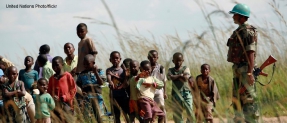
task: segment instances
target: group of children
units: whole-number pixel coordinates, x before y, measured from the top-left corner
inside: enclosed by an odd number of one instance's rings
[[[6,59],[0,56],[0,72],[1,88],[2,92],[0,100],[1,114],[3,119],[19,123],[24,122],[51,123],[51,110],[63,122],[68,122],[66,114],[75,115],[74,106],[75,98],[80,98],[85,95],[92,98],[96,98],[99,109],[99,114],[103,116],[103,100],[101,88],[106,78],[110,89],[110,98],[111,108],[114,115],[114,119],[116,123],[121,123],[120,117],[121,113],[125,114],[125,121],[134,123],[136,117],[140,122],[145,123],[155,122],[157,117],[157,122],[162,123],[166,122],[165,100],[167,97],[166,90],[167,80],[172,80],[172,98],[173,104],[171,107],[173,114],[173,118],[176,123],[183,123],[183,110],[185,109],[187,113],[187,122],[204,121],[209,122],[213,122],[212,111],[215,106],[215,102],[219,99],[218,89],[213,78],[209,76],[210,67],[207,63],[201,66],[201,74],[194,80],[190,73],[190,69],[182,65],[184,61],[183,54],[178,52],[173,55],[173,59],[174,67],[168,69],[167,75],[165,72],[165,68],[157,62],[159,54],[156,50],[149,51],[146,60],[140,62],[134,59],[126,58],[121,65],[121,54],[117,51],[111,52],[109,61],[113,64],[106,71],[106,76],[103,75],[103,71],[97,67],[95,60],[97,52],[92,39],[86,36],[88,30],[86,24],[80,23],[77,27],[77,35],[81,40],[78,45],[78,56],[74,54],[75,49],[73,43],[65,43],[64,50],[67,56],[64,60],[61,56],[51,57],[49,54],[51,48],[47,45],[42,45],[33,70],[34,58],[28,55],[24,61],[25,69],[20,70],[18,75],[17,68],[10,62]],[[195,105],[196,111],[192,110]],[[8,117],[6,119],[2,116]],[[2,99],[4,103],[1,103]]]

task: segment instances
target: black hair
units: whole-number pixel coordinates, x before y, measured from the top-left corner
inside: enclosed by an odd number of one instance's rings
[[[72,45],[73,49],[74,47],[74,45],[72,43],[68,42],[66,44],[65,42],[64,49],[65,47],[65,46],[69,44]]]
[[[148,54],[149,57],[150,55],[151,54],[155,52],[158,54],[159,53],[155,50],[150,50]]]
[[[10,72],[12,69],[16,69],[17,72],[17,68],[15,66],[11,66],[7,68],[7,74],[10,75]]]
[[[201,65],[201,69],[203,69],[205,65],[209,67],[209,71],[211,69],[209,64],[205,63]]]
[[[111,59],[112,55],[118,53],[120,55],[118,56],[122,56],[120,54],[120,52],[116,51],[114,51],[110,53],[110,57]]]
[[[39,82],[44,80],[46,84],[48,84],[48,80],[44,78],[40,78],[37,82],[38,84]]]
[[[37,61],[40,63],[45,64],[48,60],[46,55],[45,54],[41,54],[37,57]]]
[[[124,64],[126,68],[130,68],[130,62],[133,60],[130,58],[126,58],[125,60],[124,58],[123,64]]]
[[[30,58],[32,59],[33,62],[34,60],[32,56],[26,56],[25,59]]]
[[[86,29],[88,29],[87,25],[85,23],[81,23],[77,25],[77,29],[84,27],[86,27]]]
[[[40,54],[46,54],[50,52],[50,48],[49,45],[45,44],[41,46],[39,50],[40,52]]]
[[[174,53],[173,58],[174,59],[180,56],[183,57],[183,54],[179,52],[175,52],[177,53]]]
[[[54,61],[59,60],[63,65],[64,63],[64,61],[62,57],[60,56],[55,56],[52,60],[52,62],[56,62]]]
[[[139,64],[141,65],[139,66],[144,67],[145,65],[150,64],[150,61],[146,60],[143,61]]]
[[[89,54],[87,54],[84,58],[84,60],[91,61],[95,62],[95,57],[93,55]]]

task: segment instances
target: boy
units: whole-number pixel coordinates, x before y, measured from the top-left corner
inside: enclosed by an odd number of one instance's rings
[[[7,69],[7,74],[9,81],[3,84],[3,98],[6,116],[7,116],[7,122],[22,123],[23,123],[27,122],[26,115],[25,116],[26,109],[25,105],[26,105],[24,97],[26,92],[25,90],[24,83],[21,81],[19,81],[17,80],[18,74],[16,67],[12,66],[8,68]]]
[[[213,105],[215,108],[215,104],[219,97],[218,89],[214,80],[210,75],[209,77],[210,69],[210,65],[208,64],[204,64],[202,65],[201,66],[201,74],[196,77],[196,87],[197,87],[199,92],[198,93],[200,96],[199,100],[201,100],[196,104],[198,104],[197,107],[202,110],[201,111],[207,123],[208,122],[213,123],[213,115],[212,117]],[[202,121],[201,117],[197,120]],[[201,115],[200,113],[199,115]]]
[[[67,56],[64,60],[64,71],[66,72],[70,72],[70,73],[75,79],[76,74],[75,74],[76,72],[78,60],[78,56],[76,55],[74,55],[74,53],[75,49],[73,44],[71,43],[66,43],[64,46],[64,51]]]
[[[39,48],[39,55],[46,55],[47,59],[50,63],[52,62],[52,58],[53,58],[50,54],[49,56],[50,49],[49,45],[45,44],[43,45]],[[42,66],[40,66],[37,64],[34,65],[34,70],[36,70],[39,74],[39,78],[41,78],[43,77],[42,74],[43,76],[42,71],[43,71],[41,67]],[[38,60],[39,59],[36,59],[36,64]]]
[[[175,67],[171,68],[169,68],[168,73],[167,75],[169,80],[172,80],[172,101],[175,102],[173,109],[173,119],[175,123],[181,123],[183,122],[183,118],[182,115],[183,109],[186,109],[187,115],[187,122],[189,122],[189,123],[193,121],[194,117],[192,109],[192,97],[189,84],[188,81],[188,79],[190,75],[190,70],[186,66],[182,66],[182,64],[184,61],[182,53],[181,53],[178,52],[173,55],[173,59],[172,62],[174,63]]]
[[[168,98],[167,97],[166,90],[166,79],[165,70],[163,66],[158,63],[157,64],[158,56],[158,52],[155,50],[150,50],[148,54],[148,58],[151,64],[152,69],[151,76],[154,76],[161,81],[165,82],[164,83],[164,87],[161,89],[156,89],[155,96],[154,95],[154,100],[161,109],[162,110],[163,110],[165,114],[166,112],[164,106],[164,99]],[[166,123],[166,119],[165,118],[165,123]]]
[[[76,92],[76,84],[73,78],[70,73],[66,72],[64,72],[63,68],[64,62],[62,57],[58,56],[57,56],[52,59],[52,67],[55,72],[55,74],[54,75],[50,77],[47,91],[54,99],[56,103],[56,110],[54,111],[57,116],[59,116],[60,120],[63,120],[62,122],[66,122],[65,121],[68,117],[68,113],[73,113],[74,111],[73,99],[74,99]],[[63,110],[67,112],[65,113],[59,113]],[[65,120],[64,117],[61,115],[65,115],[65,118]],[[69,119],[72,120],[74,119]]]
[[[97,98],[98,102],[92,102],[94,109],[95,113],[99,113],[96,111],[98,111],[96,105],[93,104],[98,103],[99,105],[100,111],[101,111],[98,116],[100,116],[104,115],[103,98],[101,94],[102,92],[102,90],[100,86],[103,85],[103,81],[101,78],[101,77],[100,73],[104,73],[103,72],[99,72],[97,67],[95,64],[95,59],[93,55],[89,54],[84,57],[84,63],[85,70],[81,72],[78,76],[77,81],[77,85],[81,88],[82,92],[88,94],[88,96],[90,99],[95,98]],[[99,123],[99,118],[97,118],[97,119]]]
[[[41,66],[42,68],[42,74],[40,73],[38,74],[41,74],[42,78],[47,79],[45,80],[49,80],[49,78],[54,74],[54,70],[52,69],[52,65],[48,60],[46,55],[44,54],[40,54],[37,58],[37,62],[40,68]]]
[[[139,116],[139,110],[137,102],[138,98],[137,95],[138,97],[138,90],[136,88],[137,81],[135,81],[136,76],[138,75],[139,69],[139,62],[135,60],[132,60],[130,63],[130,77],[128,81],[129,81],[130,93],[130,99],[129,103],[130,113],[130,122],[133,123],[134,123],[135,118],[137,118],[140,122],[141,123],[142,121],[142,120]]]
[[[153,100],[153,97],[154,99],[156,89],[161,89],[164,85],[164,83],[156,78],[157,77],[151,76],[152,69],[149,61],[145,60],[140,63],[141,70],[142,70],[140,74],[134,79],[137,80],[138,80],[136,86],[139,92],[138,95],[138,103],[141,109],[140,114],[143,118],[144,123],[147,123],[154,122],[155,116],[158,116],[158,123],[163,123],[164,121],[165,114],[164,113],[157,105]]]
[[[125,74],[123,70],[120,66],[121,56],[119,52],[117,51],[113,51],[110,55],[110,62],[113,64],[112,67],[111,67],[106,70],[106,74],[109,85],[110,88],[112,93],[111,95],[115,101],[116,102],[112,104],[113,106],[115,118],[114,119],[116,123],[120,123],[120,111],[119,106],[123,111],[123,113],[128,114],[129,114],[129,98],[125,88],[122,87],[127,84],[125,83],[124,78],[125,80]],[[118,105],[115,103],[118,103],[119,107],[115,106]],[[126,119],[128,123],[128,121],[130,120]]]
[[[80,39],[81,39],[79,43],[78,44],[78,61],[77,68],[76,72],[78,73],[84,71],[85,69],[83,65],[83,61],[85,56],[88,54],[92,54],[96,59],[97,52],[94,44],[92,39],[86,36],[86,35],[88,32],[88,28],[86,24],[84,23],[80,23],[79,25],[78,23],[77,30],[77,34]]]
[[[55,108],[55,104],[54,100],[48,92],[47,94],[48,82],[46,79],[42,78],[40,79],[39,79],[37,83],[37,87],[40,92],[40,94],[35,95],[34,98],[36,110],[34,111],[36,112],[35,119],[37,120],[36,123],[51,123],[50,115],[50,111],[54,109]]]

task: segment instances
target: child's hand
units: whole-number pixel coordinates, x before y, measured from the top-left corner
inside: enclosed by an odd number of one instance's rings
[[[115,89],[115,87],[112,81],[111,83],[110,81],[109,86],[110,89]]]
[[[94,65],[92,69],[94,73],[98,73],[98,69],[97,65]]]
[[[54,100],[57,101],[59,101],[59,97],[58,96],[54,96]]]
[[[164,95],[164,99],[167,99],[168,97],[166,93]]]

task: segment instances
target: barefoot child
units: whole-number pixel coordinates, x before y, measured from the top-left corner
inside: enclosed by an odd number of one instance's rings
[[[39,66],[40,68],[41,66],[41,70],[42,74],[40,73],[39,72],[39,76],[43,76],[41,77],[47,80],[49,80],[49,79],[54,73],[54,69],[53,71],[52,64],[51,65],[50,61],[48,61],[47,56],[43,54],[40,54],[37,58],[37,62]]]
[[[4,88],[3,89],[3,98],[6,116],[7,116],[7,122],[19,123],[23,123],[28,122],[25,115],[26,111],[26,107],[25,99],[24,97],[26,92],[25,90],[24,83],[21,81],[17,80],[18,75],[17,68],[13,66],[7,68],[7,75],[9,80],[7,83],[3,84]]]
[[[166,76],[164,67],[158,63],[157,64],[158,56],[158,52],[155,50],[150,50],[148,54],[148,58],[151,64],[152,70],[151,75],[154,76],[161,81],[165,82],[164,83],[164,87],[160,89],[156,89],[154,100],[161,109],[162,110],[163,110],[165,114],[166,112],[164,106],[165,106],[164,103],[164,99],[168,98],[167,97],[166,90]],[[166,123],[166,119],[165,118],[165,123]]]
[[[93,55],[89,54],[84,57],[84,63],[85,70],[81,72],[78,76],[77,80],[77,84],[81,89],[83,93],[88,95],[89,99],[91,99],[96,98],[98,102],[99,106],[101,112],[96,116],[100,116],[104,115],[103,98],[101,94],[102,94],[102,90],[100,86],[103,85],[103,81],[100,76],[101,76],[100,74],[104,72],[99,72],[97,67],[95,64],[95,58]],[[98,111],[96,106],[94,101],[92,99],[92,105],[94,109],[95,113],[99,113],[96,111]],[[96,118],[98,121],[98,123],[100,119],[96,117]]]
[[[51,123],[50,112],[52,110],[55,108],[55,104],[54,100],[48,92],[47,94],[48,82],[46,79],[42,78],[40,79],[39,79],[37,83],[37,87],[40,92],[40,94],[35,95],[34,98],[35,103],[36,111],[35,119],[37,120],[36,123]]]
[[[92,39],[86,36],[86,35],[88,32],[88,28],[86,24],[84,23],[80,23],[79,25],[78,23],[77,30],[77,34],[80,39],[81,39],[79,43],[78,44],[78,61],[77,68],[76,72],[78,73],[84,71],[85,69],[83,65],[83,61],[85,56],[88,54],[92,54],[96,59],[97,52],[94,44]]]
[[[163,123],[164,121],[165,114],[164,113],[157,105],[154,101],[153,99],[154,99],[156,89],[161,89],[164,85],[164,83],[156,78],[157,77],[151,76],[151,74],[152,70],[150,62],[146,60],[141,62],[140,65],[142,71],[141,72],[135,79],[136,80],[138,80],[136,86],[137,90],[139,91],[138,96],[138,103],[141,109],[140,114],[143,118],[143,122],[145,123],[149,123],[154,122],[156,116],[158,116],[158,123]]]
[[[188,81],[189,76],[190,78],[190,70],[186,66],[182,66],[182,64],[184,61],[182,53],[181,53],[178,52],[173,55],[173,58],[172,62],[174,63],[175,67],[171,68],[169,68],[167,76],[168,76],[168,79],[172,80],[172,101],[174,102],[174,106],[172,107],[173,111],[173,119],[175,123],[182,123],[183,121],[183,119],[182,114],[184,109],[186,109],[187,115],[187,122],[189,123],[193,122],[194,114],[193,115],[192,104],[193,102],[189,84]]]
[[[55,73],[54,75],[50,77],[49,81],[48,88],[47,92],[54,98],[56,104],[56,108],[54,111],[57,116],[60,116],[60,121],[61,119],[63,123],[65,121],[63,120],[67,119],[67,116],[65,116],[65,118],[61,115],[65,115],[71,113],[73,113],[74,109],[73,100],[75,96],[76,90],[76,84],[73,78],[70,73],[66,72],[64,72],[63,68],[64,62],[62,57],[58,56],[57,56],[53,58],[52,63],[53,71],[54,69]],[[60,113],[63,109],[65,112],[60,114]]]
[[[106,74],[108,82],[109,82],[109,86],[112,92],[113,101],[111,102],[115,102],[113,105],[114,112],[115,118],[113,119],[117,122],[115,123],[120,123],[120,110],[118,107],[116,103],[118,103],[119,106],[125,114],[129,114],[129,98],[125,88],[122,87],[127,84],[123,82],[126,82],[124,81],[125,77],[125,73],[121,67],[120,66],[121,56],[119,52],[117,51],[113,51],[110,55],[110,62],[113,64],[112,67],[111,67],[106,70]],[[130,120],[126,119],[128,123],[128,121]]]
[[[64,46],[64,51],[67,56],[64,60],[64,64],[63,68],[65,72],[70,72],[70,73],[75,79],[76,74],[75,74],[76,72],[78,60],[78,56],[76,55],[74,55],[74,53],[75,49],[73,44],[71,43],[66,43]]]
[[[195,84],[198,89],[198,94],[200,94],[200,102],[198,102],[197,107],[202,112],[204,117],[207,123],[208,122],[213,123],[213,117],[212,112],[216,102],[219,98],[219,94],[218,89],[214,80],[210,75],[209,77],[210,69],[210,65],[208,64],[203,64],[201,67],[201,74],[196,77],[196,82]],[[198,121],[202,121],[202,117],[201,119],[199,115],[199,117]],[[200,113],[198,114],[201,115]]]

